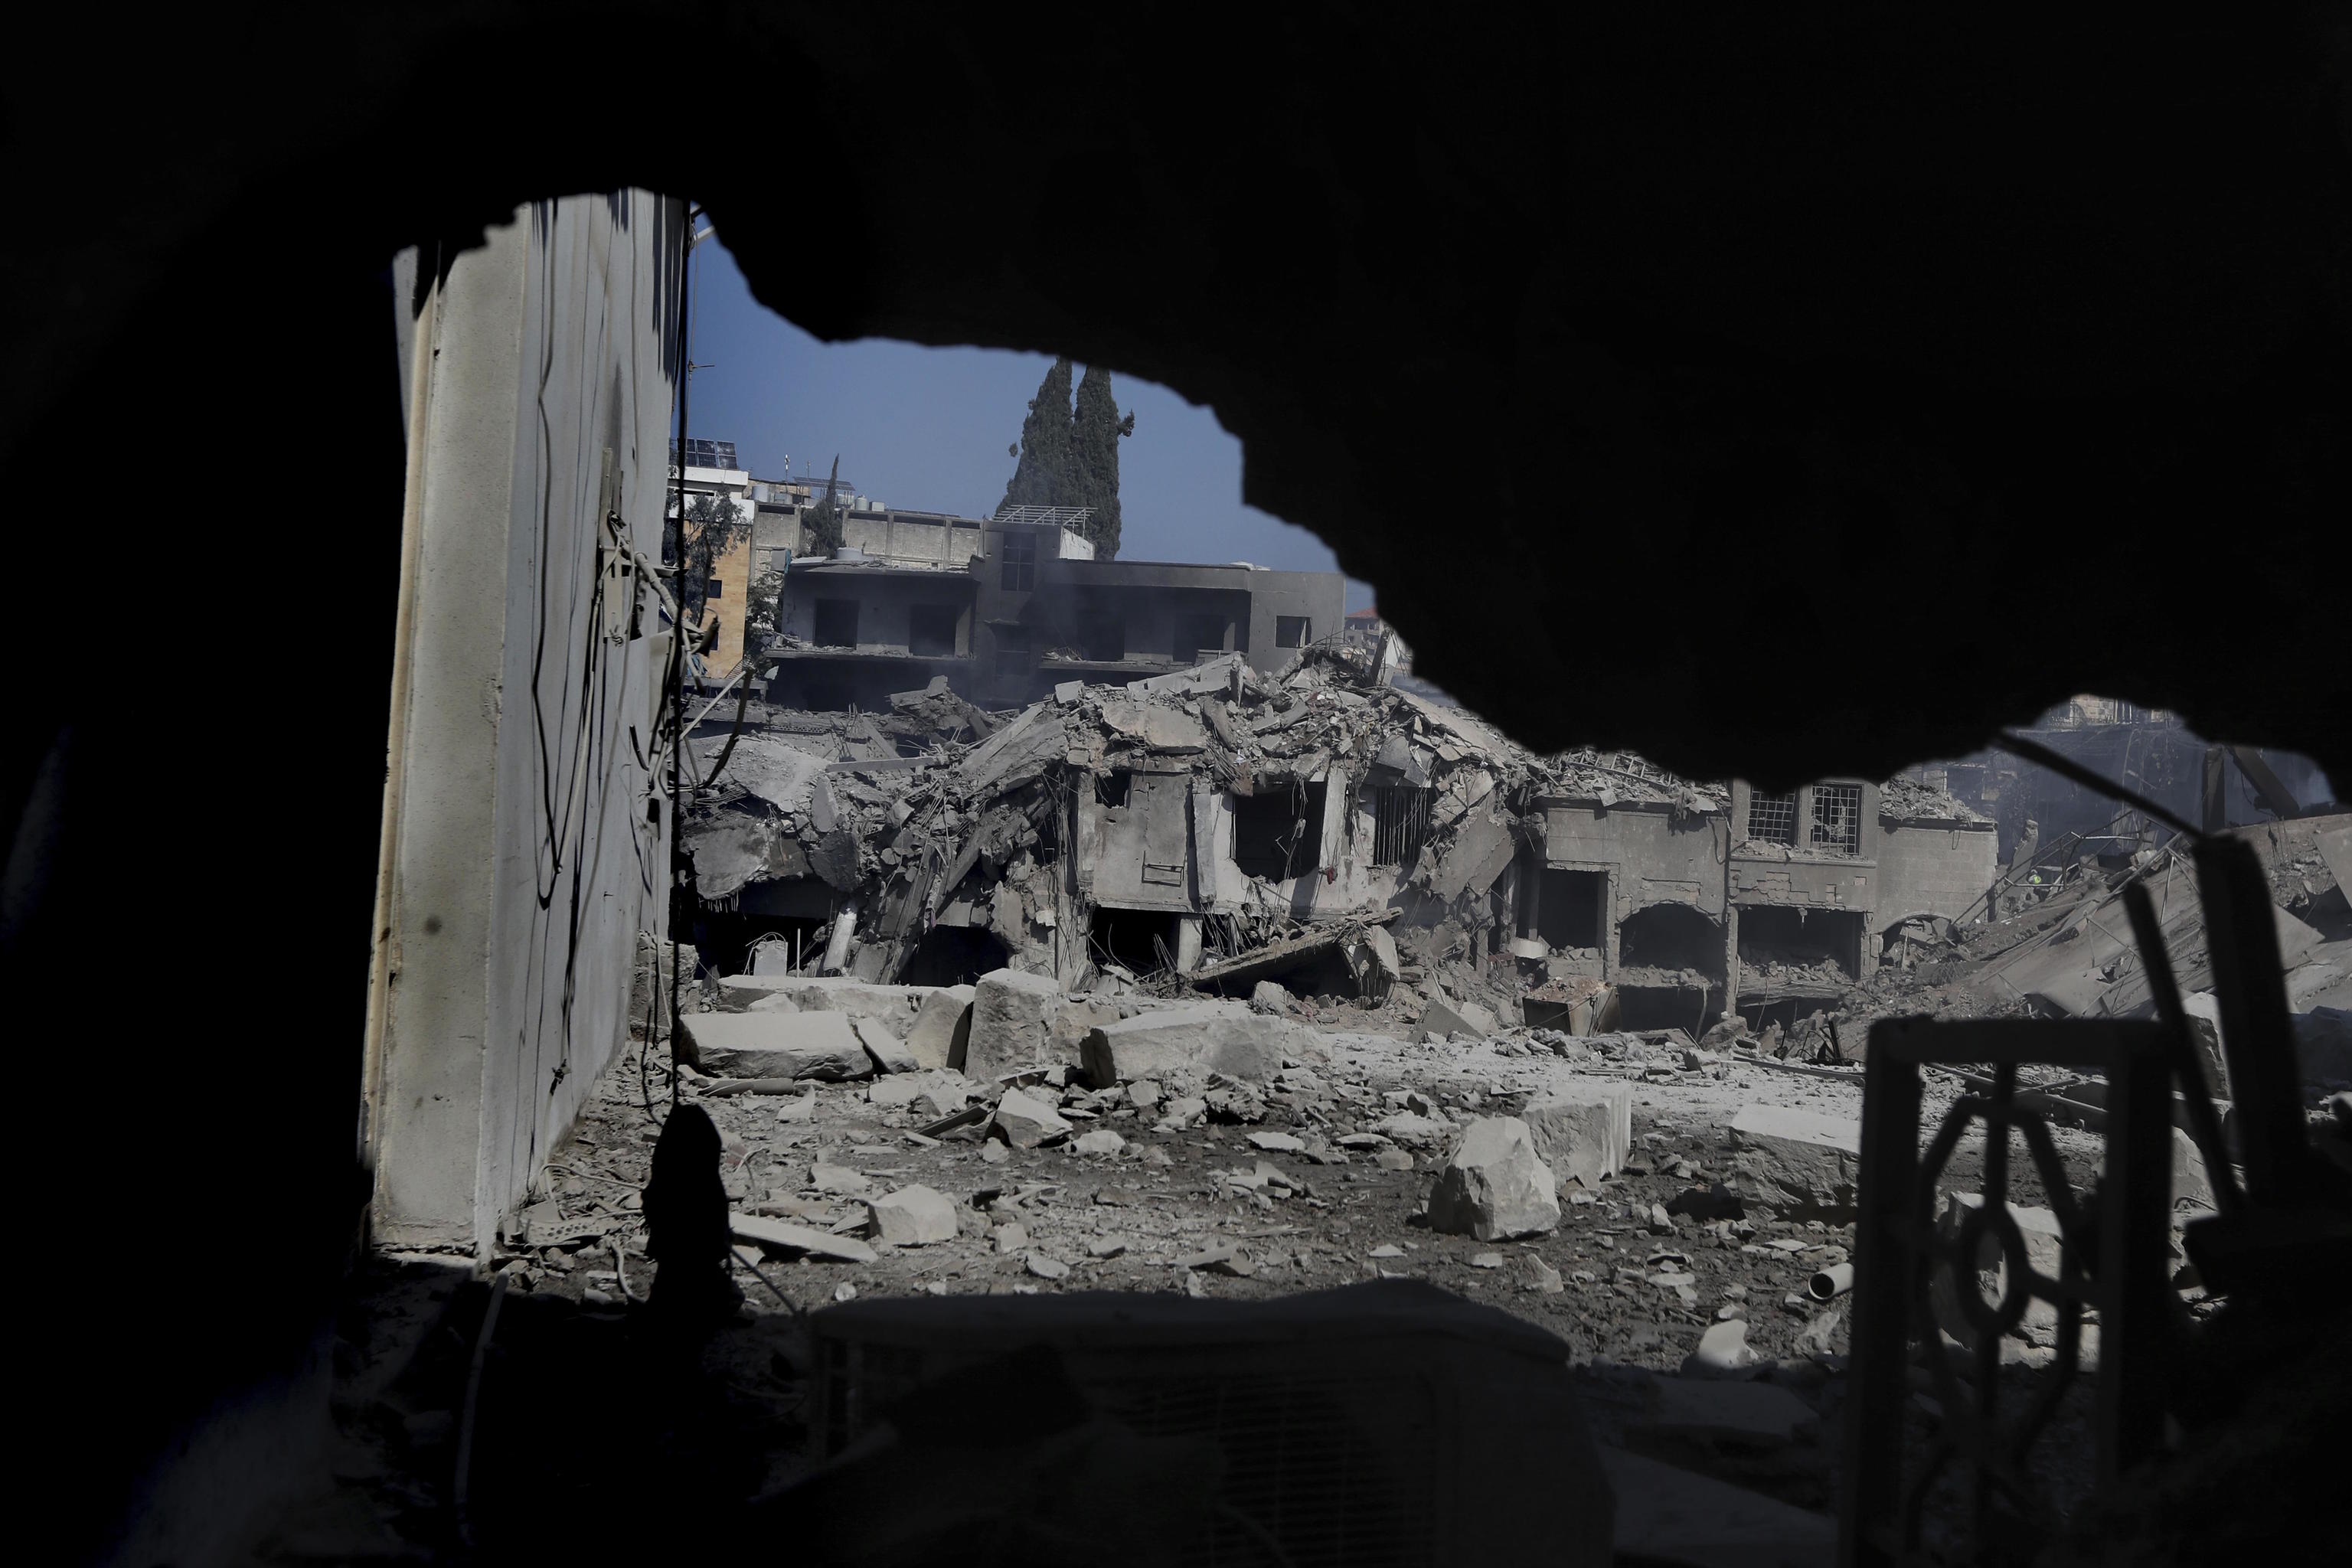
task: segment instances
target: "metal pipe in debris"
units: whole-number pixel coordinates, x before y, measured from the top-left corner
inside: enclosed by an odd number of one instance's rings
[[[1826,1302],[1852,1290],[1855,1269],[1851,1262],[1843,1262],[1815,1273],[1809,1281],[1808,1293],[1816,1301]]]

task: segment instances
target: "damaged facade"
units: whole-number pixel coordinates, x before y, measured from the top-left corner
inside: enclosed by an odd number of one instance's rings
[[[1015,714],[992,714],[960,694],[946,669],[872,715],[768,711],[757,725],[707,724],[695,742],[709,780],[686,829],[712,967],[851,973],[866,980],[953,984],[1003,966],[1053,977],[1068,992],[1154,984],[1244,994],[1259,980],[1378,1003],[1400,977],[1431,984],[1434,1001],[1510,1012],[1515,1022],[1601,1021],[1603,1004],[1629,1026],[1703,1028],[1729,1011],[1826,1003],[1870,976],[1891,929],[1918,919],[1952,920],[1982,900],[1996,873],[1991,824],[1949,797],[1908,782],[1823,781],[1781,795],[1679,780],[1627,753],[1531,754],[1470,715],[1384,683],[1379,647],[1297,650],[1272,675],[1235,653],[1117,686],[1070,679]],[[808,579],[889,570],[824,563]]]

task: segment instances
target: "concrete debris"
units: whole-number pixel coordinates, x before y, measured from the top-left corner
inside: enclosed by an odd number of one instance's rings
[[[1086,1036],[1082,1058],[1088,1082],[1102,1088],[1139,1079],[1157,1079],[1178,1072],[1217,1073],[1245,1082],[1265,1082],[1279,1072],[1285,1054],[1295,1049],[1305,1037],[1300,1026],[1286,1018],[1257,1013],[1243,1004],[1205,1002],[1148,1012],[1096,1027]]]
[[[957,1216],[952,1202],[936,1189],[919,1184],[904,1187],[870,1201],[867,1205],[873,1234],[878,1239],[897,1246],[920,1246],[954,1240],[958,1233]]]
[[[1119,1133],[1107,1129],[1099,1129],[1078,1135],[1072,1142],[1073,1150],[1079,1154],[1116,1156],[1126,1147],[1126,1141]]]
[[[924,997],[905,1037],[906,1047],[922,1068],[939,1068],[956,1064],[967,1050],[971,1014],[977,992],[972,985],[960,984],[938,988]]]
[[[2061,1279],[2063,1235],[2055,1213],[2048,1208],[2011,1204],[2008,1215],[2016,1225],[2025,1247],[2025,1263],[2030,1271],[2053,1281]],[[1950,1268],[1938,1268],[1930,1274],[1929,1308],[1940,1329],[1965,1348],[1974,1348],[1978,1333],[1961,1306],[1958,1291],[1966,1288]],[[1977,1262],[1977,1281],[1982,1299],[1989,1302],[2000,1300],[2008,1289],[2009,1270],[1994,1232],[1988,1228],[1980,1233]],[[1948,1193],[1937,1226],[1947,1239],[1958,1240],[1964,1219],[1984,1204],[1979,1193]],[[2052,1303],[2037,1299],[2028,1303],[2017,1332],[2047,1344],[2057,1328],[2057,1310]]]
[[[921,1064],[903,1040],[879,1021],[870,1018],[853,1019],[856,1033],[877,1069],[886,1074],[906,1074],[919,1070]]]
[[[1703,1332],[1698,1346],[1684,1363],[1683,1375],[1696,1377],[1731,1377],[1742,1375],[1757,1366],[1762,1358],[1746,1342],[1748,1325],[1743,1319],[1716,1322]]]
[[[1060,984],[1051,977],[1001,968],[982,977],[974,988],[964,1062],[956,1063],[968,1077],[984,1081],[1060,1064],[1054,1052],[1055,1026],[1066,1000]]]
[[[1561,1213],[1551,1172],[1537,1155],[1527,1124],[1517,1118],[1499,1117],[1473,1121],[1441,1172],[1429,1197],[1429,1224],[1433,1230],[1491,1241],[1547,1233],[1558,1227]]]
[[[1473,1002],[1464,1001],[1452,1003],[1440,999],[1432,1001],[1423,1012],[1416,1025],[1416,1040],[1425,1043],[1433,1039],[1444,1040],[1458,1032],[1482,1037],[1495,1033],[1496,1022],[1495,1015]]]
[[[1858,1121],[1771,1106],[1751,1106],[1742,1109],[1730,1122],[1733,1183],[1747,1205],[1785,1219],[1822,1219],[1833,1223],[1849,1223],[1856,1216],[1861,1126]]]
[[[833,1235],[813,1227],[763,1216],[736,1213],[730,1215],[730,1232],[736,1240],[785,1254],[801,1254],[831,1260],[861,1263],[873,1263],[877,1256],[871,1246],[855,1237]]]
[[[1253,987],[1249,1000],[1251,1007],[1256,1011],[1271,1015],[1284,1015],[1288,1012],[1290,1002],[1289,994],[1271,980],[1260,980]]]
[[[682,1018],[681,1058],[703,1070],[721,1077],[842,1080],[868,1077],[875,1071],[872,1060],[846,1014],[755,1011],[739,1014],[685,1014]]]
[[[1522,1113],[1537,1152],[1560,1184],[1573,1180],[1587,1191],[1598,1190],[1603,1178],[1623,1171],[1633,1152],[1631,1086],[1618,1085],[1549,1096],[1529,1104]]]
[[[1072,1131],[1071,1124],[1059,1115],[1054,1105],[1018,1089],[1009,1089],[999,1101],[994,1111],[992,1125],[1013,1148],[1034,1149],[1067,1136]]]
[[[1041,1254],[1032,1253],[1026,1258],[1024,1265],[1028,1273],[1049,1281],[1057,1281],[1066,1278],[1070,1272],[1069,1265]]]

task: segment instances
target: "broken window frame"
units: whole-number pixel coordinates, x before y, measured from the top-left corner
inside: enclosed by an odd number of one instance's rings
[[[1771,793],[1750,789],[1748,795],[1742,837],[1753,842],[1777,844],[1793,847],[1797,845],[1798,792]],[[1759,819],[1759,807],[1769,808]]]
[[[1857,857],[1862,853],[1861,826],[1864,789],[1860,784],[1818,784],[1811,791],[1808,839],[1810,847]]]
[[[1228,854],[1237,868],[1255,879],[1279,884],[1322,870],[1322,819],[1328,802],[1328,780],[1304,784],[1291,783],[1254,795],[1231,795],[1232,832]],[[1245,840],[1245,831],[1253,839],[1265,831],[1263,824],[1247,821],[1273,809],[1266,802],[1277,799],[1288,806],[1290,826],[1264,847]],[[1283,851],[1282,870],[1276,876],[1251,868],[1269,864],[1274,848]]]
[[[1415,864],[1428,837],[1435,791],[1428,786],[1399,784],[1371,786],[1371,812],[1374,821],[1372,864],[1377,867],[1404,867]]]
[[[1276,637],[1277,649],[1297,649],[1310,646],[1312,639],[1311,618],[1305,616],[1277,616],[1276,619]]]
[[[1037,552],[1036,534],[1025,529],[1007,529],[1001,533],[1001,589],[1010,592],[1029,592],[1034,588]]]

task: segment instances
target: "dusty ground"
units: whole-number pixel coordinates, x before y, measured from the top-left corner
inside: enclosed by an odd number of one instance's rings
[[[813,1098],[714,1094],[719,1081],[681,1074],[678,1099],[706,1108],[726,1138],[727,1184],[733,1206],[856,1237],[866,1226],[863,1197],[919,1182],[950,1197],[961,1219],[956,1239],[913,1248],[877,1243],[870,1263],[745,1253],[743,1319],[684,1363],[646,1341],[633,1306],[652,1279],[638,1212],[651,1147],[669,1108],[667,1052],[628,1053],[606,1073],[575,1137],[556,1154],[530,1237],[499,1258],[508,1287],[482,1378],[467,1520],[479,1552],[541,1541],[548,1519],[596,1515],[614,1473],[740,1496],[784,1479],[807,1461],[805,1339],[798,1314],[863,1294],[1122,1289],[1257,1298],[1402,1273],[1503,1308],[1556,1332],[1570,1348],[1597,1436],[1812,1510],[1833,1509],[1846,1333],[1843,1306],[1802,1300],[1812,1273],[1846,1258],[1852,1228],[1756,1217],[1653,1226],[1650,1207],[1727,1173],[1725,1125],[1742,1104],[1769,1103],[1859,1116],[1860,1082],[1724,1060],[1686,1072],[1675,1048],[1569,1061],[1523,1036],[1474,1046],[1412,1046],[1379,1035],[1328,1033],[1242,1121],[1162,1130],[1153,1114],[1071,1093],[1063,1111],[1082,1131],[1115,1131],[1124,1147],[1098,1155],[919,1134],[917,1112],[877,1110],[865,1084],[817,1087]],[[348,1328],[339,1488],[274,1533],[260,1562],[464,1557],[452,1500],[455,1438],[488,1291],[440,1259],[388,1256],[361,1285],[374,1305],[423,1290],[443,1320],[397,1382],[368,1384],[368,1321]],[[1591,1194],[1563,1191],[1563,1223],[1551,1236],[1504,1244],[1432,1233],[1420,1215],[1444,1136],[1417,1150],[1348,1151],[1335,1145],[1410,1102],[1440,1122],[1512,1111],[1546,1090],[1629,1078],[1634,1082],[1634,1167]],[[1710,1323],[1742,1316],[1763,1378],[1798,1394],[1818,1418],[1789,1440],[1745,1446],[1680,1438],[1650,1428],[1654,1381],[1680,1368]],[[2096,1141],[2060,1133],[2081,1181]],[[1289,1135],[1317,1152],[1260,1149],[1251,1135]],[[551,1435],[595,1434],[593,1464]],[[1231,1260],[1187,1266],[1230,1245]],[[1931,1120],[1951,1096],[1931,1088]],[[2038,1375],[2015,1367],[2021,1394]],[[2060,1419],[2079,1424],[2079,1394]]]

